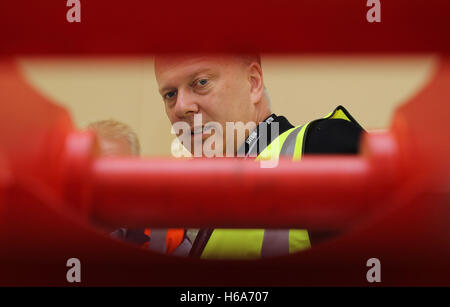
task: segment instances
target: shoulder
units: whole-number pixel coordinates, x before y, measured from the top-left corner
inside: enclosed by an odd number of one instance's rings
[[[366,132],[364,130],[343,107],[339,106],[335,111],[331,113],[328,117],[311,122],[308,128],[305,139],[304,148],[304,154],[358,154],[359,144],[362,135]],[[333,118],[333,114],[338,113],[346,115]]]

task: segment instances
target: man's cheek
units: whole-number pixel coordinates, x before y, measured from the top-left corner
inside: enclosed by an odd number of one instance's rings
[[[222,99],[220,95],[218,95],[216,91],[211,91],[206,95],[202,97],[202,105],[204,105],[216,107],[220,105]]]
[[[178,121],[177,117],[175,116],[174,112],[172,112],[168,110],[166,110],[166,113],[168,118],[172,125]]]

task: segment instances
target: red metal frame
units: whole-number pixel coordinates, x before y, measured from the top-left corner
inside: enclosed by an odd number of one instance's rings
[[[314,1],[280,0],[245,0],[212,1],[200,0],[192,2],[182,0],[164,1],[133,0],[125,4],[113,3],[107,0],[81,1],[81,23],[67,23],[66,18],[66,1],[50,0],[43,2],[32,2],[25,0],[16,0],[0,4],[0,28],[2,32],[0,39],[0,54],[8,55],[23,54],[61,54],[90,55],[145,54],[159,52],[241,52],[292,53],[346,53],[415,52],[450,52],[450,43],[448,38],[450,2],[443,0],[411,0],[381,1],[381,23],[368,23],[365,16],[370,7],[366,6],[367,0],[347,0],[343,1],[327,0]]]
[[[49,102],[27,84],[13,60],[5,57],[0,63],[0,270],[0,285],[66,285],[67,258],[76,257],[82,261],[83,285],[367,285],[365,261],[373,256],[382,260],[382,285],[450,285],[450,234],[449,219],[450,129],[446,123],[450,108],[450,58],[444,54],[432,79],[422,91],[395,112],[390,130],[384,134],[368,134],[362,145],[363,155],[356,157],[327,157],[307,158],[297,165],[283,160],[277,169],[261,169],[256,163],[235,160],[193,161],[107,159],[96,156],[95,136],[75,131],[67,111]],[[343,231],[342,235],[304,252],[284,257],[251,261],[208,261],[162,256],[110,238],[99,227],[116,227],[123,221],[129,226],[144,226],[285,227],[331,228]],[[55,29],[55,45],[47,39],[33,46],[33,40],[14,41],[11,46],[2,45],[2,54],[53,52],[102,52],[110,48],[112,53],[122,51],[110,36],[105,39],[106,45],[94,44],[95,32],[86,38],[75,35],[74,42],[86,41],[86,45],[57,47],[65,30]],[[448,13],[437,10],[449,3],[433,1],[437,6],[423,11],[428,22],[423,29],[436,31],[430,35],[431,46],[407,36],[391,49],[416,51],[437,49],[443,52],[449,51],[448,40],[442,40],[449,19],[432,19]],[[268,51],[308,51],[307,42],[270,47],[274,42],[269,39],[253,45]],[[391,23],[389,16],[405,16],[396,5],[396,10],[386,10],[387,25],[381,26],[385,34],[395,25],[393,32],[398,34],[405,30],[398,21]],[[149,45],[131,45],[132,41],[123,40],[128,51],[165,51]],[[360,47],[347,36],[342,45],[355,51],[370,50],[364,39]],[[350,18],[342,27],[353,25],[354,2],[349,2],[341,12]],[[398,1],[411,9],[412,15],[420,14],[418,1]],[[6,38],[25,33],[26,26],[8,30]],[[229,40],[244,44],[245,30]],[[381,51],[390,51],[387,37],[376,40],[382,43]],[[211,49],[221,49],[223,39],[214,38]],[[323,51],[318,39],[311,42],[311,50]],[[165,42],[162,34],[154,38],[154,42]],[[184,50],[193,51],[194,45],[187,43]],[[281,199],[278,204],[273,203],[274,193]],[[53,23],[50,17],[44,24],[44,29]],[[2,18],[2,23],[12,23],[12,18]],[[310,30],[316,35],[320,33],[320,27]],[[383,1],[385,9],[394,4]],[[331,47],[328,51],[339,51],[339,47]],[[327,6],[316,4],[329,13]],[[289,25],[298,26],[297,19]],[[281,5],[275,12],[283,12]]]

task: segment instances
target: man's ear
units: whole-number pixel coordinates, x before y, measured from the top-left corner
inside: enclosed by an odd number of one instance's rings
[[[249,66],[248,75],[250,86],[250,95],[251,101],[254,105],[255,104],[259,103],[262,99],[263,94],[264,90],[264,86],[262,70],[260,63],[254,62]]]

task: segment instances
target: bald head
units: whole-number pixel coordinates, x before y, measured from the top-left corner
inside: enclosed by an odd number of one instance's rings
[[[180,60],[184,59],[205,58],[227,58],[231,60],[236,60],[247,66],[251,65],[252,63],[256,63],[261,67],[261,56],[258,54],[241,54],[219,55],[195,54],[180,54],[170,55],[160,54],[155,56],[155,69],[161,62],[165,62],[168,60],[175,60],[173,59]]]

